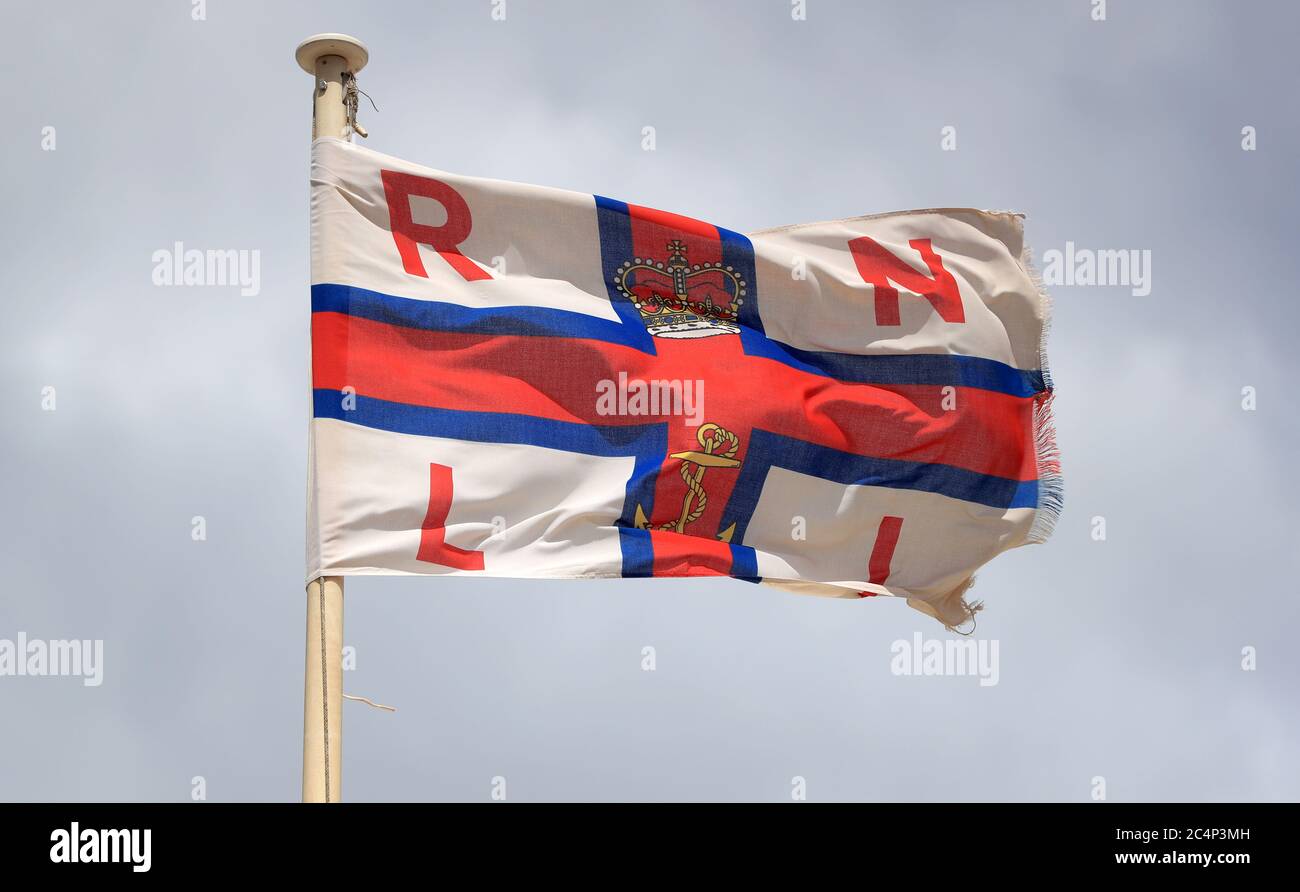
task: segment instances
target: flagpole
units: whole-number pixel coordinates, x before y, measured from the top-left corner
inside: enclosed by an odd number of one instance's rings
[[[302,797],[303,802],[337,802],[341,799],[343,579],[331,576],[319,578],[307,585],[307,614],[304,709]],[[361,70],[368,61],[368,50],[360,41],[343,34],[321,34],[312,36],[299,45],[294,56],[301,67],[315,78],[313,126],[313,140],[318,136],[349,137],[356,121],[349,121],[347,106],[347,80]]]

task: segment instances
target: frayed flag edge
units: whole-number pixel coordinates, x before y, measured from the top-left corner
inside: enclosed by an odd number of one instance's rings
[[[1063,508],[1064,484],[1052,405],[1056,395],[1047,354],[1047,342],[1050,334],[1052,315],[1052,301],[1034,264],[1032,250],[1024,243],[1019,263],[1035,289],[1041,310],[1041,328],[1038,355],[1039,367],[1043,376],[1045,390],[1034,398],[1032,425],[1034,439],[1038,481],[1038,496],[1034,520],[1026,540],[1030,544],[1046,543],[1054,531]]]

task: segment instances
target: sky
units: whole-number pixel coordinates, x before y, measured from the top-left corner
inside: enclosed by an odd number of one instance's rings
[[[969,206],[1023,211],[1036,259],[1074,248],[1149,252],[1151,287],[1056,285],[1050,351],[1067,496],[1053,540],[999,556],[979,574],[972,595],[986,602],[974,638],[998,644],[998,681],[893,674],[894,642],[952,636],[900,600],[827,601],[728,580],[546,581],[357,577],[346,582],[347,692],[397,707],[394,713],[344,704],[345,799],[488,801],[504,785],[507,800],[1046,801],[1297,800],[1300,721],[1296,706],[1300,510],[1290,472],[1298,434],[1292,341],[1300,316],[1285,274],[1294,269],[1299,7],[1284,2],[1143,2],[1076,0],[953,3],[808,0],[801,20],[789,1],[588,3],[527,0],[473,0],[411,3],[275,2],[166,2],[26,4],[3,0],[6,199],[0,237],[9,289],[0,336],[0,560],[0,639],[102,640],[102,679],[0,675],[0,800],[288,801],[300,796],[305,601],[303,579],[308,397],[308,167],[312,81],[292,60],[297,43],[318,31],[350,32],[370,46],[361,117],[373,148],[439,169],[604,194],[745,230],[916,207]],[[156,286],[152,256],[176,244],[260,252],[260,288]]]

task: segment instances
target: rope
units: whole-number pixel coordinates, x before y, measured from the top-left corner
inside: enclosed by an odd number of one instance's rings
[[[375,708],[392,712],[396,711],[395,707],[376,703],[368,698],[363,696],[359,696],[343,694],[343,698],[346,699],[365,703],[370,706]]]
[[[350,72],[344,71],[341,76],[344,89],[344,101],[347,124],[350,130],[363,137],[368,135],[364,127],[360,126],[357,121],[359,102],[358,94],[365,96],[377,114],[378,110],[372,98],[358,87],[355,76]]]
[[[357,131],[358,91],[355,78],[350,72],[344,72],[340,75],[344,88],[344,96],[343,100],[345,108],[346,119],[349,130],[353,132]]]

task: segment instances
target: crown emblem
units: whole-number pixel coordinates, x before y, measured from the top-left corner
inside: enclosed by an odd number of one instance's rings
[[[732,267],[719,263],[689,264],[686,258],[687,248],[681,240],[674,239],[667,242],[668,258],[666,263],[639,257],[623,263],[615,274],[614,283],[617,290],[634,304],[651,335],[668,338],[698,338],[721,334],[739,333],[738,314],[746,293],[746,283]]]

